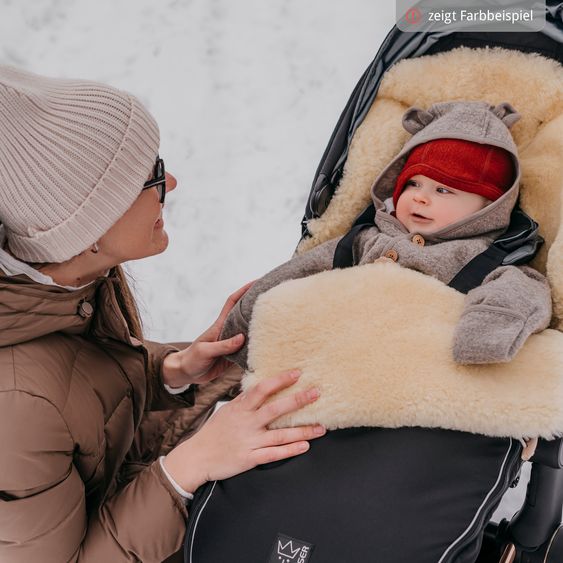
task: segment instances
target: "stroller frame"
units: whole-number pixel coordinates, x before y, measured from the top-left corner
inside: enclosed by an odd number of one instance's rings
[[[411,58],[448,51],[460,46],[476,48],[485,47],[502,47],[514,50],[537,53],[563,63],[563,3],[559,0],[546,0],[546,26],[539,32],[494,33],[436,32],[404,33],[394,26],[386,37],[374,59],[361,77],[339,119],[315,173],[302,222],[302,240],[310,236],[306,225],[310,220],[320,217],[327,208],[342,176],[352,138],[367,114],[375,98],[384,74],[392,66],[403,58]],[[540,440],[532,460],[532,470],[524,504],[510,521],[490,522],[485,530],[482,546],[477,563],[501,563],[554,563],[563,561],[563,529],[562,520],[563,498],[563,438],[550,441]]]

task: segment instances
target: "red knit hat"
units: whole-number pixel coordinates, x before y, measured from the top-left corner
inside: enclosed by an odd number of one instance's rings
[[[509,152],[499,147],[464,140],[443,138],[427,142],[417,146],[411,151],[400,174],[397,179],[393,195],[393,202],[396,209],[398,199],[407,181],[415,175],[420,174],[431,178],[436,181],[456,189],[481,195],[490,200],[494,201],[503,195],[511,186],[514,180],[515,174],[513,159]]]

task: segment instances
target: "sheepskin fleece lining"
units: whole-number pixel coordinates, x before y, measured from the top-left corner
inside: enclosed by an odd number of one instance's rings
[[[480,366],[459,366],[453,361],[451,349],[453,332],[463,306],[464,295],[431,277],[390,263],[382,262],[348,269],[323,272],[307,278],[285,282],[260,296],[256,303],[250,330],[249,363],[256,368],[244,376],[244,389],[281,370],[299,367],[303,372],[300,381],[284,394],[312,386],[320,388],[321,396],[317,402],[291,415],[278,419],[276,427],[320,422],[330,429],[364,426],[400,427],[405,426],[438,427],[472,432],[491,436],[536,437],[551,438],[563,432],[563,333],[549,329],[531,337],[511,363]]]
[[[532,336],[510,364],[459,366],[453,362],[451,350],[454,328],[461,313],[464,296],[431,277],[391,264],[378,264],[320,273],[310,278],[285,282],[258,298],[250,327],[249,364],[255,370],[246,374],[242,386],[247,389],[261,379],[286,368],[302,368],[302,379],[291,389],[319,386],[322,396],[316,403],[278,421],[277,426],[321,422],[331,429],[358,426],[410,426],[439,427],[496,436],[552,438],[563,434],[563,333],[563,258],[563,230],[561,224],[563,189],[563,66],[542,56],[500,49],[459,48],[450,52],[402,61],[388,71],[368,115],[354,135],[341,182],[324,216],[308,223],[312,238],[301,242],[299,253],[346,232],[359,212],[370,203],[370,189],[376,177],[410,137],[400,124],[404,111],[413,105],[425,108],[436,102],[451,100],[485,100],[495,105],[508,100],[523,116],[512,129],[522,164],[521,207],[539,222],[546,243],[532,265],[550,279],[554,302],[554,328]]]
[[[563,329],[563,230],[561,224],[563,201],[563,69],[559,63],[536,54],[529,54],[498,48],[472,49],[463,47],[444,53],[400,61],[386,73],[372,107],[354,135],[340,185],[323,216],[308,223],[312,238],[302,241],[297,252],[303,252],[325,241],[346,233],[356,217],[371,201],[370,190],[374,180],[410,137],[401,124],[403,113],[411,106],[427,107],[440,101],[471,100],[487,101],[494,105],[508,100],[521,114],[521,120],[510,130],[518,147],[522,170],[520,206],[540,223],[540,233],[547,241],[531,265],[548,276],[553,290],[554,310],[554,326]]]

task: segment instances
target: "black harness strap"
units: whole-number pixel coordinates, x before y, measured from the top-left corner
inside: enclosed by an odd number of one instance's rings
[[[472,289],[481,285],[487,275],[501,265],[508,253],[495,246],[494,242],[489,248],[474,258],[463,267],[449,283],[448,285],[462,293],[466,294]]]
[[[356,237],[361,230],[374,226],[375,209],[373,204],[368,207],[359,215],[350,231],[340,240],[336,247],[333,262],[333,268],[346,268],[354,265],[353,252],[353,244]]]
[[[529,262],[537,253],[544,240],[538,233],[539,225],[517,206],[512,212],[509,227],[505,233],[491,244],[488,249],[474,258],[460,270],[447,285],[465,294],[476,287],[480,286],[488,274],[501,265],[517,265]]]
[[[543,242],[542,238],[538,233],[538,224],[517,207],[512,212],[510,225],[507,231],[495,241],[482,253],[476,256],[457,273],[448,285],[462,293],[467,293],[472,289],[481,285],[486,276],[501,265],[518,264],[523,264],[530,261],[535,255]],[[373,203],[363,211],[355,221],[351,229],[339,242],[335,250],[333,261],[333,268],[345,268],[354,266],[353,251],[353,243],[359,232],[374,225],[375,209]]]

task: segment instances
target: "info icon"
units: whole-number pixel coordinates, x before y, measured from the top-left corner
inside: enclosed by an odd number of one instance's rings
[[[404,17],[407,24],[411,25],[415,25],[419,23],[422,19],[422,14],[421,10],[417,7],[412,7],[407,10]]]

